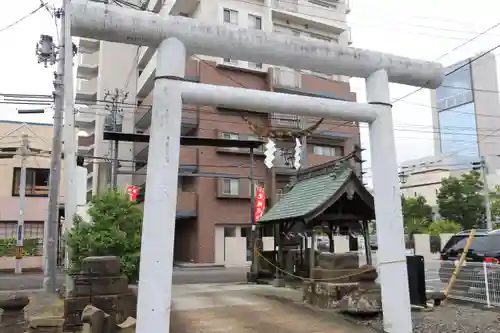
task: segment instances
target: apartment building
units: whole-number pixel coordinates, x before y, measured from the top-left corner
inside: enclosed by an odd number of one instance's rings
[[[250,233],[250,188],[249,149],[210,147],[182,147],[181,149],[175,249],[175,260],[227,264],[230,256],[227,238],[247,238]],[[235,24],[242,27],[272,31],[348,45],[350,41],[350,31],[344,20],[350,8],[345,0],[294,0],[280,1],[244,0],[187,0],[183,1],[148,1],[148,9],[164,15],[180,15],[208,22]],[[295,70],[245,62],[235,59],[222,59],[196,55],[187,60],[186,79],[194,82],[355,101],[356,96],[350,89],[348,77]],[[245,112],[204,106],[184,105],[182,121],[182,135],[240,140],[257,138],[257,134],[251,131],[247,121],[258,127],[268,127],[281,130],[298,130],[312,125],[319,120],[314,118],[300,119],[292,115],[259,113],[249,110]],[[359,144],[359,129],[357,124],[331,120],[325,120],[307,141],[307,165],[314,165],[342,157],[353,150],[354,145]],[[152,91],[156,65],[156,50],[147,46],[132,50],[131,56],[136,58],[136,81],[128,85],[137,87],[134,96],[136,105],[132,128],[123,131],[148,134],[151,124]],[[143,143],[134,143],[130,157],[137,162],[133,166],[123,165],[120,169],[129,184],[141,186],[146,180],[148,145]],[[279,140],[275,163],[278,195],[289,181],[294,172],[291,166],[288,151],[293,145],[292,139]],[[261,147],[255,155],[255,178],[257,183],[269,189],[269,173],[263,163],[263,152]],[[86,145],[95,151],[97,132],[86,138]],[[81,39],[86,43],[93,43],[95,52],[103,53],[102,45],[107,43]],[[88,112],[90,116],[86,123],[98,128],[93,112]],[[95,86],[99,86],[102,63],[98,62],[99,72]],[[130,54],[121,54],[116,62],[129,59]],[[92,98],[99,109],[99,99],[92,89]],[[129,67],[121,67],[121,78]],[[94,178],[96,174],[94,162],[93,167]],[[100,58],[110,56],[100,54]],[[109,62],[106,66],[115,66]]]
[[[25,238],[33,238],[42,239],[44,234],[44,223],[48,215],[48,204],[50,161],[50,155],[53,125],[40,123],[26,123],[2,120],[0,124],[0,150],[1,154],[0,171],[0,176],[2,180],[0,188],[0,238],[17,237],[17,223],[19,216],[19,195],[21,167],[21,158],[16,151],[22,146],[22,135],[28,135],[29,147],[35,150],[46,151],[35,156],[26,157],[27,172],[25,208],[24,212]],[[60,202],[64,202],[64,187],[62,182]]]

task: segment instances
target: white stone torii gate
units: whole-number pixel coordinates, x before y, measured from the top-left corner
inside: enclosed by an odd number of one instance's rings
[[[399,184],[389,89],[389,82],[437,89],[444,77],[444,69],[440,64],[342,46],[321,41],[313,41],[286,35],[242,28],[232,25],[210,24],[183,17],[162,17],[154,13],[138,11],[86,0],[72,0],[72,35],[120,43],[158,47],[156,75],[153,93],[153,103],[146,197],[142,240],[138,308],[137,333],[169,332],[173,255],[182,108],[182,103],[219,106],[236,109],[286,113],[302,116],[324,117],[369,123],[377,228],[378,250],[385,331],[395,333],[410,333],[412,329]],[[368,104],[342,101],[188,82],[184,82],[186,57],[191,54],[199,54],[315,71],[325,73],[365,78]]]

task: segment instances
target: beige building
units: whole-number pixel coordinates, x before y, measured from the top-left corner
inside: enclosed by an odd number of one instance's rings
[[[407,198],[412,197],[423,196],[436,214],[438,213],[437,196],[441,187],[441,183],[443,179],[451,176],[458,177],[462,174],[472,170],[472,162],[476,159],[465,157],[436,155],[438,156],[430,156],[405,162],[400,167],[401,192]]]
[[[2,180],[0,188],[0,238],[16,237],[16,226],[19,216],[19,196],[21,157],[15,151],[21,147],[23,135],[27,135],[29,140],[29,147],[43,151],[34,156],[27,157],[26,161],[27,169],[26,198],[24,215],[25,225],[25,238],[43,238],[44,221],[47,219],[49,184],[51,140],[53,124],[33,123],[26,123],[2,120],[0,124],[0,149],[2,153],[0,157],[0,176]],[[61,202],[63,202],[64,188],[61,188]],[[11,152],[17,155],[11,157]]]

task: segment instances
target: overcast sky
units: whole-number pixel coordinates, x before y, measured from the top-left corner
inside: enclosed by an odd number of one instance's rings
[[[348,18],[352,31],[353,46],[428,60],[434,60],[499,22],[500,0],[478,0],[474,1],[456,0],[350,0],[352,11]],[[45,68],[42,64],[38,64],[35,55],[35,45],[41,34],[49,34],[57,38],[55,21],[45,9],[39,12],[13,27],[0,32],[1,51],[0,56],[0,93],[50,94],[52,90],[52,77],[53,67]],[[399,162],[433,154],[431,115],[428,90],[423,90],[393,105],[398,158]],[[447,65],[486,50],[500,43],[500,29],[495,29],[487,34],[441,58],[440,62]],[[35,9],[40,4],[39,0],[11,1],[7,9],[0,12],[0,29]],[[52,113],[49,109],[45,115],[18,116],[15,107],[0,103],[0,119],[52,122]],[[364,85],[363,80],[351,79],[353,90],[358,93],[358,101],[365,102]],[[391,95],[393,99],[404,95],[416,88],[397,85],[391,85]],[[369,149],[367,131],[362,128],[362,146],[368,149],[365,157],[368,161],[365,165],[369,174]],[[60,1],[53,0],[48,3],[60,5]]]

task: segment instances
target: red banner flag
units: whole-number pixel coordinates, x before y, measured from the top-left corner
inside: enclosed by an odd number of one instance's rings
[[[263,216],[265,210],[266,200],[265,192],[263,188],[259,186],[257,189],[255,196],[254,205],[254,212],[255,222],[257,223],[259,219]]]
[[[139,193],[139,188],[136,186],[127,186],[127,194],[128,194],[131,201],[136,201]]]

